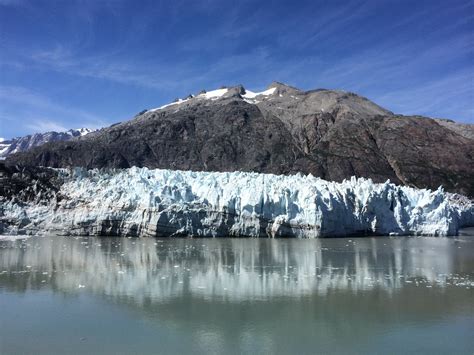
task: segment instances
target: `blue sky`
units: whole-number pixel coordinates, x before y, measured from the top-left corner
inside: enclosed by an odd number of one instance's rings
[[[474,1],[419,1],[390,0],[346,1],[229,1],[217,0],[189,1],[49,0],[0,0],[0,136],[8,138],[39,131],[58,130],[76,127],[99,127],[127,119],[143,109],[155,107],[203,89],[212,89],[225,85],[242,84],[250,90],[264,89],[271,81],[277,80],[305,89],[322,88],[341,89],[358,93],[397,113],[427,115],[474,123]]]

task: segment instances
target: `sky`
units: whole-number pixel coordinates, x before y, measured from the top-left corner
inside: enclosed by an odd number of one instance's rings
[[[128,119],[144,109],[150,109],[200,91],[239,84],[253,91],[263,90],[273,81],[280,81],[305,90],[320,88],[347,90],[362,95],[395,113],[414,114],[453,119],[462,122],[474,123],[474,0],[433,0],[299,1],[193,0],[154,1],[88,0],[0,0],[0,137],[10,138],[31,133],[82,127],[98,128]]]

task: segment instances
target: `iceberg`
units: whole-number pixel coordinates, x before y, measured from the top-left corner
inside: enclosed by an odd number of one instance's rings
[[[327,181],[313,176],[299,174],[286,176],[245,172],[199,172],[141,168],[113,170],[55,169],[62,182],[58,190],[50,194],[49,200],[21,202],[17,198],[1,199],[0,233],[9,235],[54,233],[63,235],[136,236],[162,237],[175,236],[218,237],[288,237],[309,238],[357,235],[424,235],[437,236],[456,235],[460,227],[474,225],[474,209],[472,201],[466,197],[444,192],[442,188],[434,191],[395,185],[389,182],[375,183],[369,179],[354,177],[339,183]]]

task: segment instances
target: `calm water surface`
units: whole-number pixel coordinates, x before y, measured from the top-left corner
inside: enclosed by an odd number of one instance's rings
[[[474,237],[472,231],[457,238],[367,238],[304,240],[208,239],[156,239],[37,237],[24,240],[0,241],[0,353],[43,354],[89,353],[134,354],[284,353],[288,354],[341,353],[379,354],[422,353],[472,354],[474,350]]]

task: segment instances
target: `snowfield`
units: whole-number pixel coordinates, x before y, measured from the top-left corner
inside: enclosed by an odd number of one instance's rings
[[[373,183],[370,179],[354,178],[339,183],[326,181],[309,175],[280,176],[276,175],[240,172],[229,173],[180,171],[140,168],[134,168],[119,170],[85,170],[80,168],[59,171],[65,180],[55,199],[49,203],[18,204],[15,200],[0,202],[3,213],[0,223],[3,235],[57,233],[67,235],[179,236],[223,237],[228,236],[317,238],[350,235],[431,235],[436,236],[455,235],[460,227],[474,224],[474,210],[472,201],[462,196],[446,193],[441,189],[433,191],[394,185],[388,182],[379,184]]]
[[[229,92],[229,88],[221,88],[223,89],[218,89],[199,94],[197,96],[191,95],[185,99],[179,99],[173,102],[160,106],[160,107],[148,110],[148,112],[153,112],[178,105],[188,102],[193,101],[206,100],[210,100],[214,101],[223,97]],[[265,99],[274,94],[276,90],[276,87],[274,87],[261,92],[253,92],[249,90],[245,90],[245,94],[242,95],[242,98],[248,103],[255,104],[261,102],[256,98]]]

